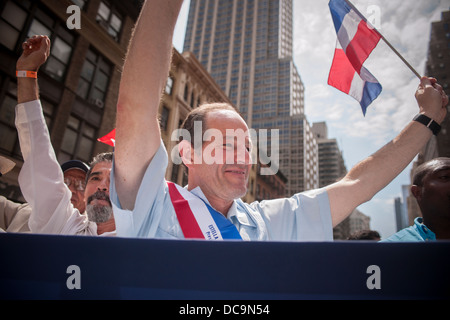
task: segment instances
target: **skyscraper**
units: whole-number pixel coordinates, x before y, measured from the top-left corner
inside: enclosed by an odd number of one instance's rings
[[[438,83],[441,84],[449,97],[450,80],[449,76],[450,72],[450,11],[445,11],[441,13],[441,20],[432,23],[431,28],[427,59],[425,70],[425,74],[436,78]],[[436,136],[432,137],[419,154],[417,161],[414,164],[411,173],[411,182],[415,170],[419,165],[436,157],[450,157],[450,104],[447,107],[447,116],[441,124],[441,132]],[[420,209],[414,196],[411,193],[407,200],[408,204],[409,225],[413,224],[415,218],[422,215]]]
[[[333,183],[344,177],[347,172],[341,150],[340,150],[336,139],[328,138],[328,129],[325,122],[315,122],[312,126],[312,131],[318,143],[319,165],[319,187],[324,187]]]
[[[184,51],[192,51],[230,99],[237,107],[251,128],[257,129],[279,129],[279,164],[281,172],[288,177],[287,195],[309,189],[318,187],[318,166],[317,145],[308,122],[304,114],[304,86],[292,59],[292,0],[191,0],[184,46]],[[269,130],[268,144],[269,154],[271,143]]]
[[[440,21],[436,21],[431,24],[431,28],[428,52],[425,74],[436,78],[438,83],[442,85],[447,94],[449,94],[449,89],[450,81],[448,76],[450,72],[450,10],[442,12]],[[424,162],[437,157],[450,157],[450,116],[448,113],[447,116],[441,124],[442,129],[437,137],[432,137],[423,150],[420,155],[419,162]],[[447,105],[448,111],[450,109]]]

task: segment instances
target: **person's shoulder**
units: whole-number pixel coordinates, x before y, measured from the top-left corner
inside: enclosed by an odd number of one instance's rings
[[[424,241],[421,237],[416,231],[414,227],[415,226],[410,226],[401,230],[389,237],[385,239],[380,241],[381,242],[407,242]]]

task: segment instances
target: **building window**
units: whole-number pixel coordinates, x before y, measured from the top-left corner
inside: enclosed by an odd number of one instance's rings
[[[2,104],[0,107],[0,150],[4,153],[12,155],[20,156],[20,152],[18,142],[17,129],[16,131],[14,120],[15,122],[15,107],[17,103],[16,90],[12,87],[17,84],[11,82]]]
[[[119,41],[119,37],[122,26],[122,22],[123,18],[121,14],[117,12],[113,6],[110,3],[102,1],[100,4],[97,14],[96,21],[117,41]]]
[[[75,42],[75,38],[71,33],[66,30],[66,26],[61,25],[56,20],[39,9],[37,9],[34,17],[30,25],[27,35],[28,38],[37,35],[46,35],[50,38],[52,45],[49,58],[42,68],[48,75],[58,81],[62,82],[65,78],[65,74],[69,64]]]
[[[21,158],[21,153],[18,139],[17,130],[15,126],[15,108],[17,104],[17,84],[11,80],[7,86],[3,101],[0,106],[0,147],[1,153],[9,155],[17,158]],[[49,102],[45,98],[41,97],[40,99],[42,104],[43,112],[49,130],[51,130],[52,120],[56,106]]]
[[[105,58],[91,50],[89,50],[86,56],[86,59],[83,65],[76,93],[84,99],[101,108],[103,107],[105,100],[110,78],[112,74],[113,67]]]
[[[97,128],[87,123],[86,120],[79,118],[73,115],[72,114],[69,118],[61,147],[61,151],[58,157],[58,159],[61,163],[71,159],[78,159],[86,162],[90,162],[97,135]]]
[[[73,3],[79,7],[81,8],[79,9],[84,9],[85,6],[87,2],[87,0],[71,0]]]
[[[15,50],[18,41],[20,37],[21,31],[23,28],[27,19],[28,14],[26,10],[15,3],[7,1],[0,16],[0,34],[2,35],[0,38],[0,43],[7,47],[7,48],[11,50]],[[25,0],[24,3],[28,3]]]
[[[163,105],[162,108],[160,120],[160,124],[161,130],[166,131],[168,127],[168,124],[170,111],[167,107]]]
[[[190,105],[193,109],[195,107],[194,104],[195,101],[194,92],[192,92],[190,101]]]
[[[184,89],[184,93],[183,97],[185,101],[188,101],[189,89],[188,85],[186,84]]]
[[[176,183],[178,183],[179,170],[180,166],[179,164],[173,164],[172,169],[171,180],[169,181]]]
[[[42,97],[40,97],[42,107],[44,116],[47,126],[49,130],[50,131],[52,127],[52,119],[55,112],[56,106],[48,101]]]
[[[166,87],[165,86],[165,91],[167,95],[171,95],[172,94],[173,86],[173,79],[170,75],[167,80]]]

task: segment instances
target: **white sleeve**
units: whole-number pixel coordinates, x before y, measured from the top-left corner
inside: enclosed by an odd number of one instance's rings
[[[325,188],[308,191],[296,194],[289,198],[275,199],[252,203],[250,206],[259,211],[266,224],[269,234],[270,240],[287,241],[333,241],[333,236],[331,214],[329,203],[328,195]]]
[[[72,193],[64,183],[63,173],[58,162],[52,144],[39,99],[21,104],[16,106],[16,125],[18,132],[20,145],[24,161],[19,177],[19,184],[24,197],[32,208],[29,224],[30,230],[37,233],[64,234],[92,234],[96,227],[92,228],[93,223],[89,223],[87,217],[80,214],[78,210],[74,208],[70,201]]]
[[[123,237],[143,237],[152,238],[156,237],[162,216],[172,205],[167,202],[167,185],[165,182],[165,174],[168,162],[168,154],[161,139],[160,146],[147,168],[140,185],[133,211],[122,209],[115,186],[114,167],[115,165],[113,160],[113,167],[111,171],[110,190],[110,198],[113,208],[116,227],[117,235]]]

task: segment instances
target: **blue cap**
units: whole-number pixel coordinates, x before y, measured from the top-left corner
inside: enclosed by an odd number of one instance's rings
[[[70,169],[79,169],[85,172],[86,173],[89,171],[90,167],[85,163],[79,160],[69,160],[61,165],[62,171],[64,172]]]

